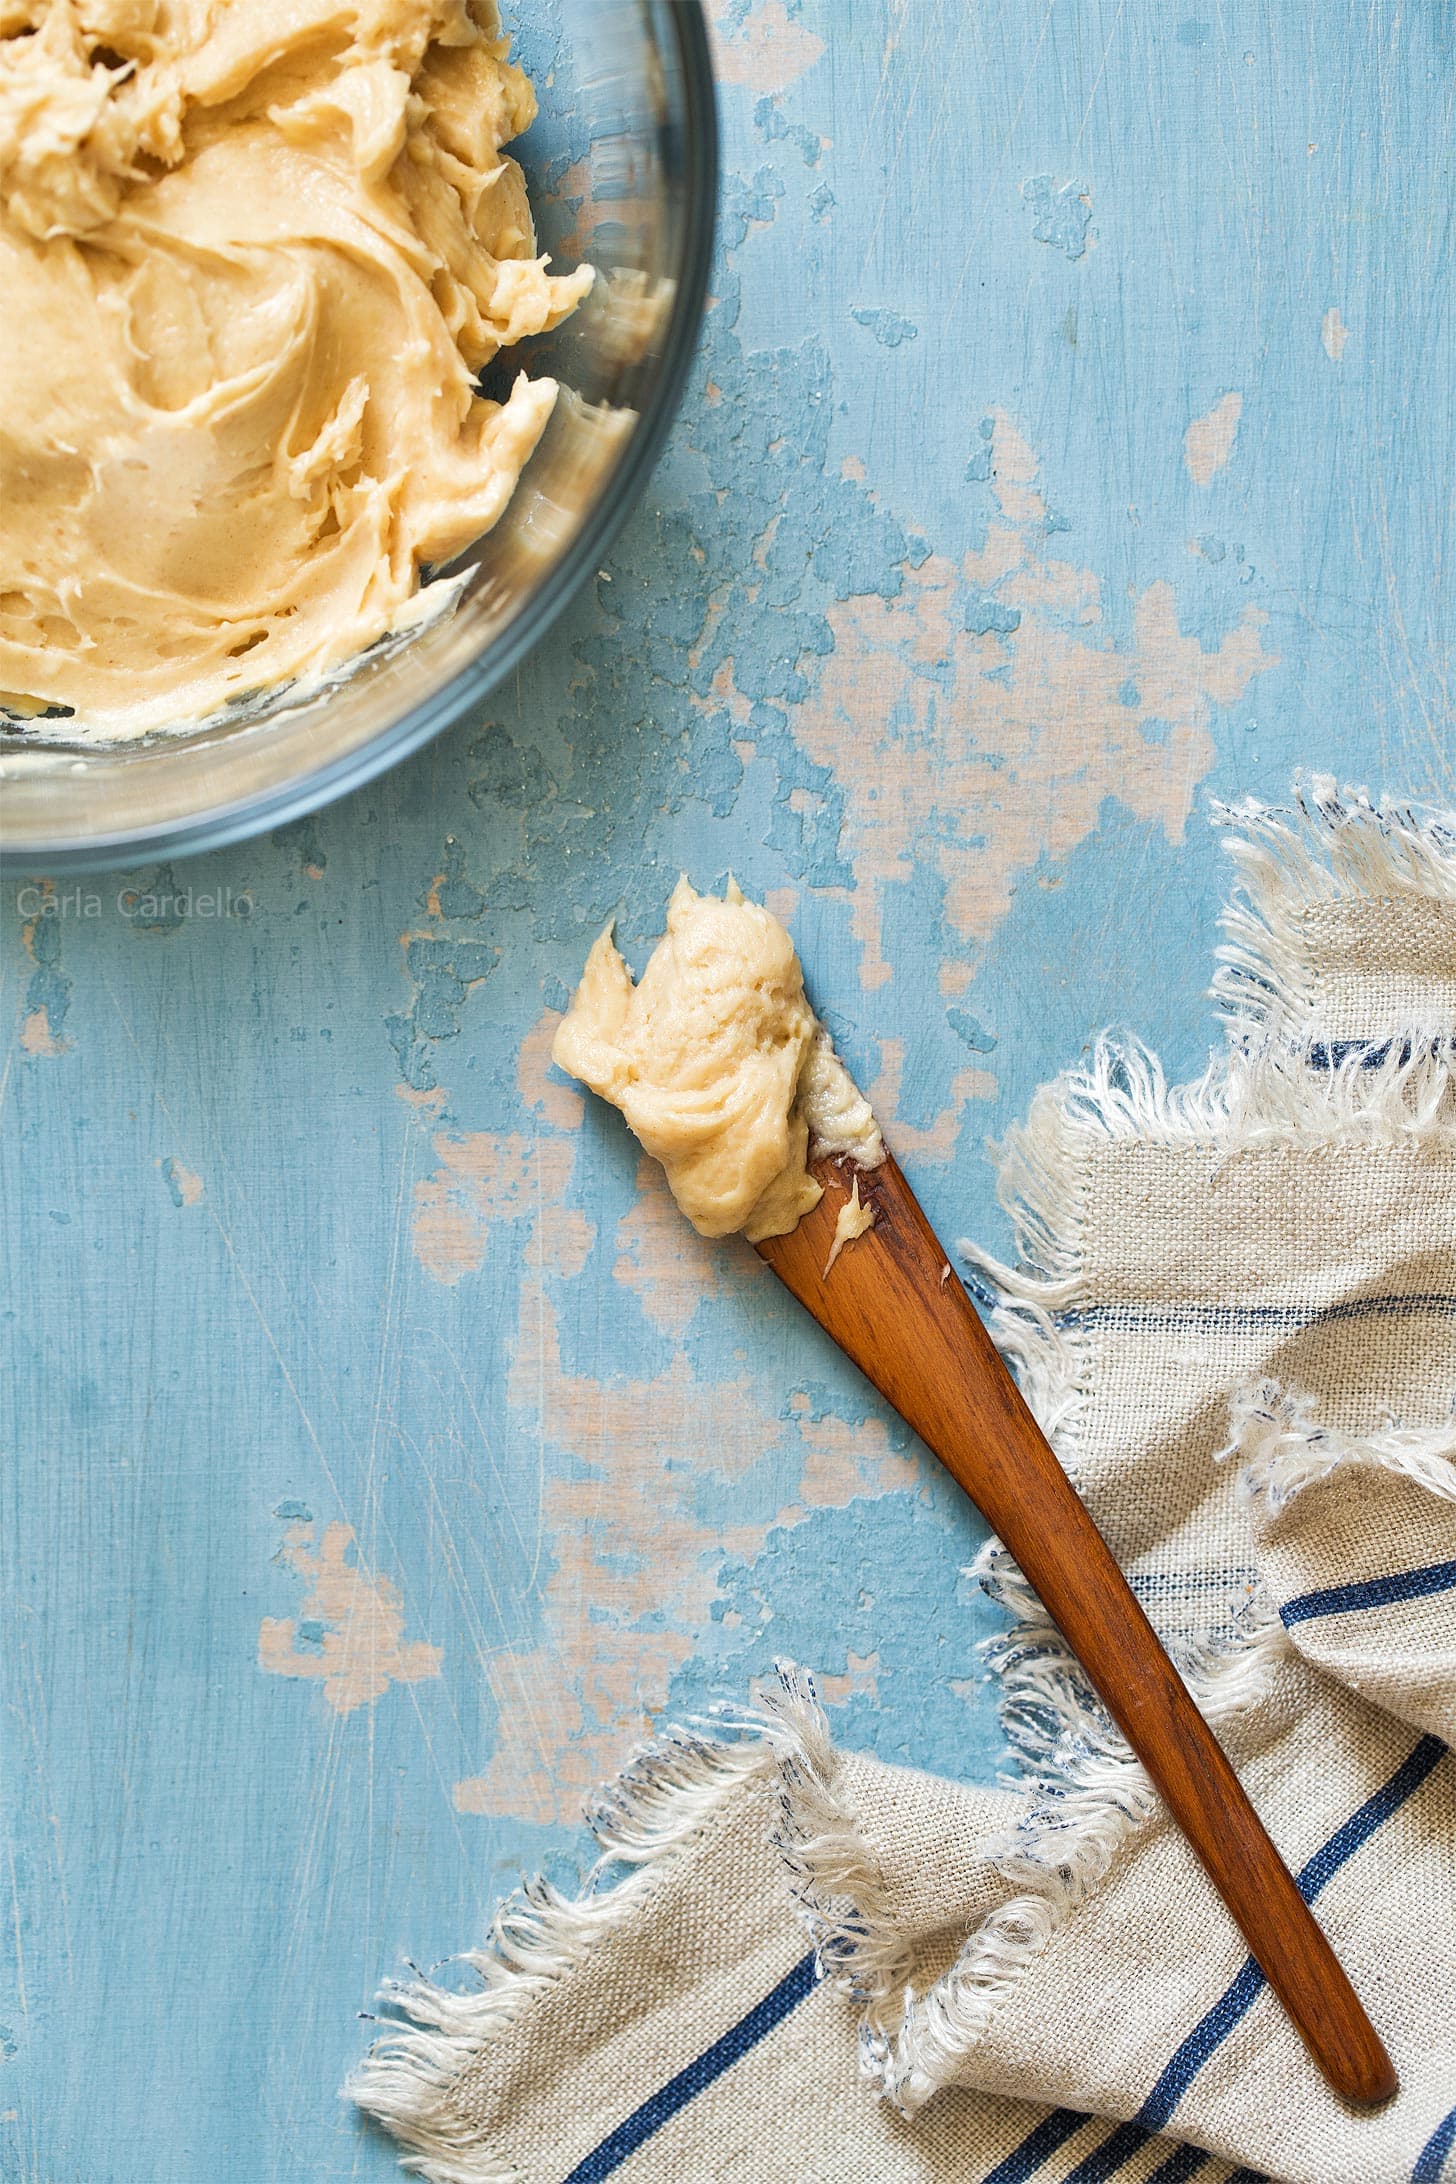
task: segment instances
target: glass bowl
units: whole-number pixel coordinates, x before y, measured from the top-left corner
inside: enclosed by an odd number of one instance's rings
[[[518,363],[558,378],[564,391],[502,520],[451,566],[464,583],[457,605],[408,638],[383,642],[330,685],[292,700],[287,692],[194,730],[99,748],[0,729],[0,854],[10,868],[49,873],[187,854],[273,827],[352,790],[429,740],[510,673],[601,557],[648,476],[678,403],[697,338],[713,241],[717,177],[716,115],[707,32],[699,0],[502,0],[503,24],[539,95],[540,118],[512,149],[525,168],[541,242],[564,271],[586,258],[599,269],[594,291],[562,327],[505,353],[485,376],[487,392],[504,392]]]

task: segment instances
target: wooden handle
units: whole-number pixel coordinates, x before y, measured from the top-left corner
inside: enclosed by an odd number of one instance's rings
[[[1003,1541],[1063,1634],[1230,1911],[1254,1956],[1332,2088],[1351,2103],[1378,2104],[1398,2090],[1395,2071],[1334,1953],[1084,1505],[1074,1491],[994,1346],[897,1164],[888,1156],[882,1167],[859,1175],[861,1198],[876,1210],[875,1229],[842,1252],[826,1282],[824,1274],[846,1179],[831,1162],[815,1166],[826,1196],[792,1234],[759,1243],[761,1256],[948,1469]]]

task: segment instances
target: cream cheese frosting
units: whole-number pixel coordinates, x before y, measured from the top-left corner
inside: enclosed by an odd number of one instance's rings
[[[552,1050],[556,1064],[618,1107],[647,1151],[662,1164],[676,1202],[700,1234],[719,1237],[741,1230],[752,1241],[790,1232],[823,1194],[807,1163],[820,1155],[843,1155],[864,1169],[879,1165],[885,1150],[873,1117],[805,998],[802,972],[792,941],[780,921],[731,882],[723,898],[701,895],[683,877],[669,900],[665,932],[635,984],[608,926],[593,945],[570,1008],[557,1028]]]
[[[535,96],[500,35],[493,0],[0,0],[0,272],[9,329],[0,351],[0,475],[5,498],[0,573],[0,699],[22,711],[70,708],[76,732],[114,738],[206,717],[241,695],[334,668],[409,617],[422,566],[444,563],[497,521],[554,405],[556,383],[519,375],[503,404],[480,396],[473,377],[500,349],[558,323],[591,285],[590,269],[554,278],[537,252],[521,169],[502,149],[533,120]]]

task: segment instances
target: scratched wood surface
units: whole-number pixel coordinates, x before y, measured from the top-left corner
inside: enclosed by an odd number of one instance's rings
[[[776,1652],[817,1667],[843,1737],[930,1767],[985,1773],[998,1743],[973,1651],[990,1614],[957,1576],[979,1534],[964,1506],[746,1251],[697,1247],[639,1175],[622,1130],[548,1073],[549,1029],[591,936],[614,909],[633,948],[650,937],[673,876],[738,877],[792,917],[817,995],[942,1231],[1001,1234],[982,1145],[1105,1020],[1135,1026],[1181,1070],[1201,1058],[1220,856],[1201,812],[1209,794],[1278,793],[1298,763],[1438,799],[1453,797],[1453,19],[1440,0],[1036,0],[724,0],[718,9],[726,140],[721,247],[700,362],[669,456],[608,566],[510,688],[391,778],[277,838],[165,870],[9,892],[5,910],[0,1938],[0,2176],[22,2184],[328,2184],[393,2175],[392,2155],[334,2098],[380,1977],[469,1943],[522,1868],[577,1871],[579,1798],[650,1723],[741,1692]]]

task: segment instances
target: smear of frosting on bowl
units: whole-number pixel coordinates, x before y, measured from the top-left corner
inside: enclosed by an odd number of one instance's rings
[[[554,405],[556,382],[519,374],[504,403],[482,397],[474,377],[501,349],[559,323],[591,285],[591,269],[554,277],[538,254],[521,169],[503,150],[535,117],[535,95],[500,34],[493,0],[12,0],[0,10],[0,273],[10,333],[0,348],[0,464],[5,510],[0,559],[0,702],[22,715],[67,710],[66,738],[120,739],[205,718],[252,692],[319,678],[411,618],[423,567],[444,563],[497,521]]]
[[[661,1163],[680,1209],[702,1235],[721,1236],[740,1231],[752,1242],[791,1231],[824,1194],[807,1163],[824,1155],[843,1155],[863,1169],[879,1165],[885,1154],[877,1124],[805,998],[802,971],[791,938],[777,918],[730,882],[723,898],[701,895],[683,877],[669,900],[665,932],[635,984],[609,928],[598,937],[552,1048],[556,1064],[618,1107],[646,1150]]]

